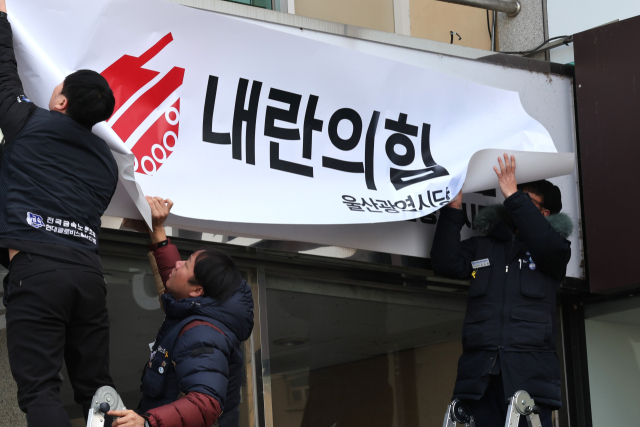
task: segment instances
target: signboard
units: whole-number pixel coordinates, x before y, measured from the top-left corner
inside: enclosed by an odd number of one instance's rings
[[[495,88],[450,75],[284,33],[234,19],[156,0],[93,0],[11,2],[9,16],[14,28],[19,63],[27,94],[39,105],[46,105],[52,88],[73,70],[88,68],[101,72],[115,91],[116,111],[109,120],[93,129],[109,143],[119,162],[122,185],[144,213],[143,194],[160,195],[175,201],[174,213],[185,218],[243,223],[291,224],[345,224],[391,222],[425,217],[446,204],[460,191],[466,178],[469,185],[477,181],[467,175],[470,159],[481,150],[556,153],[550,134],[541,124],[526,113],[516,92]],[[533,168],[540,178],[571,172],[573,160],[569,157],[562,172]],[[54,30],[61,26],[71,30],[63,32]]]
[[[569,174],[551,180],[562,189],[564,210],[577,225],[581,224],[576,171],[571,172],[575,141],[571,80],[565,77],[497,66],[492,64],[364,40],[353,43],[353,38],[259,21],[228,17],[151,0],[84,2],[64,0],[55,3],[34,0],[9,4],[20,71],[31,99],[45,106],[52,90],[68,73],[81,67],[114,72],[114,64],[139,70],[141,80],[153,78],[131,95],[134,86],[120,86],[121,103],[110,123],[93,129],[109,143],[120,166],[121,180],[107,215],[139,219],[145,207],[144,194],[170,197],[177,203],[167,225],[229,236],[296,241],[428,258],[438,213],[370,213],[350,209],[341,196],[381,199],[368,188],[365,174],[344,172],[322,166],[322,156],[366,164],[366,133],[374,110],[381,112],[374,145],[374,180],[376,191],[409,192],[419,188],[434,192],[428,185],[447,180],[451,198],[463,182],[453,183],[453,176],[467,177],[463,191],[468,224],[462,230],[463,239],[475,234],[471,224],[480,207],[503,201],[499,190],[495,196],[471,193],[492,184],[495,153],[480,151],[469,161],[473,153],[461,150],[480,140],[491,144],[482,132],[529,138],[522,130],[533,125],[535,142],[547,148],[538,152],[517,152],[519,181]],[[475,107],[498,112],[490,100],[464,100],[473,88],[500,98],[505,95],[523,122],[507,120],[490,129],[484,127],[453,129],[448,134],[465,131],[474,142],[468,145],[439,146],[435,122],[423,114],[429,103],[448,109],[450,120],[442,126],[465,125],[469,113],[485,115]],[[247,162],[245,121],[241,124],[242,159],[233,158],[233,115],[241,79],[247,80],[246,110],[255,80],[262,83],[256,118],[255,166]],[[269,99],[270,87],[302,96],[296,124],[274,121],[280,127],[300,130],[302,140],[285,140],[263,136],[267,107],[286,109],[288,104]],[[388,117],[397,121],[404,112],[408,125],[418,126],[418,137],[407,135],[415,151],[414,165],[396,167],[386,155],[386,142],[393,131],[383,128]],[[421,149],[422,123],[429,123],[431,159],[450,174],[396,190],[389,175],[392,167],[401,170],[426,168]],[[327,128],[335,111],[349,107],[362,117],[364,138],[353,150],[339,150],[331,141]],[[461,105],[448,102],[446,97],[413,99],[413,93],[429,91],[433,81],[459,82]],[[318,96],[315,119],[323,121],[323,131],[312,130],[312,160],[304,157],[304,119],[311,95]],[[170,74],[168,87],[178,88],[166,97],[147,95],[159,109],[132,115],[128,108]],[[271,168],[271,140],[279,144],[279,158],[314,168],[314,179]],[[409,88],[410,93],[399,92],[384,100],[366,92],[363,100],[353,95],[376,88],[365,83],[389,78],[393,88]],[[571,235],[572,256],[567,275],[583,278],[581,233]],[[337,191],[337,200],[314,197],[321,176],[326,186],[342,190],[344,181],[366,194]],[[205,102],[213,87],[211,76],[218,78],[209,134],[204,131],[208,122],[205,112],[213,107]],[[330,224],[336,217],[317,213],[331,210],[353,222],[390,221],[382,223]],[[146,174],[140,164],[143,157],[156,155],[156,174]],[[217,144],[205,141],[213,133],[230,133],[231,144]],[[344,119],[338,125],[338,135],[346,138],[352,129]],[[279,183],[287,183],[270,199],[263,197]],[[220,73],[220,67],[237,67],[236,75]],[[66,32],[49,31],[54,24],[74,29]],[[269,210],[285,211],[293,205],[293,209],[274,219]],[[417,80],[400,79],[404,72],[419,76]],[[207,62],[212,69],[200,70],[192,65]],[[155,128],[156,140],[148,140],[145,132]],[[129,130],[125,125],[127,121],[137,128],[123,141]],[[482,156],[491,159],[492,165],[474,161]],[[155,153],[144,152],[161,144],[168,158],[156,147]],[[344,65],[356,63],[353,77]],[[242,179],[250,186],[238,187],[235,179]],[[154,166],[145,159],[145,169],[152,171]],[[329,75],[316,73],[332,66]],[[216,217],[220,211],[236,214]],[[197,28],[185,41],[182,36]],[[319,225],[309,223],[321,216]],[[388,198],[394,205],[401,199]]]

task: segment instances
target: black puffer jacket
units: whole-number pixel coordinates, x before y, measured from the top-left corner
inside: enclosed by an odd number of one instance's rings
[[[454,397],[477,400],[483,395],[489,382],[489,372],[498,368],[494,365],[497,359],[503,380],[506,400],[518,390],[527,390],[538,403],[560,408],[560,375],[556,349],[557,328],[556,309],[556,293],[564,276],[571,255],[570,242],[566,239],[572,232],[572,221],[563,213],[544,218],[526,193],[518,191],[507,199],[504,204],[487,207],[478,214],[474,223],[475,228],[489,233],[488,237],[476,237],[460,242],[460,231],[464,224],[464,211],[446,207],[441,210],[431,254],[435,274],[456,279],[471,279],[468,304],[463,329],[463,354],[459,361]],[[491,266],[473,269],[472,261],[488,259]]]

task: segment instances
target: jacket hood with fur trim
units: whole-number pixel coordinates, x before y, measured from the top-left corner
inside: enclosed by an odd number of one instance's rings
[[[507,224],[513,224],[513,220],[511,219],[511,215],[504,204],[494,204],[482,209],[476,216],[473,222],[474,229],[484,234],[489,234],[495,229],[496,225],[503,221]],[[562,237],[566,239],[573,233],[573,223],[570,217],[564,213],[559,213],[545,217],[551,226]]]

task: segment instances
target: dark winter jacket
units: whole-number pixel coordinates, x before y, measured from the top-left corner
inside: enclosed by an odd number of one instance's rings
[[[243,382],[243,356],[240,344],[250,337],[253,327],[253,301],[250,286],[244,281],[230,298],[223,302],[204,296],[176,301],[171,294],[162,295],[162,301],[166,316],[155,341],[151,357],[144,370],[142,384],[143,397],[140,407],[140,413],[147,413],[151,426],[181,427],[201,426],[206,427],[223,411],[218,420],[220,427],[239,427],[240,388]],[[174,245],[170,244],[154,251],[159,270],[164,273],[180,259],[178,252]],[[163,274],[163,283],[169,277]]]
[[[566,239],[572,232],[572,221],[564,214],[556,214],[545,218],[526,193],[518,191],[507,199],[504,204],[487,207],[478,214],[474,223],[475,229],[489,233],[487,237],[474,237],[460,242],[460,231],[465,222],[464,211],[447,207],[441,209],[431,254],[433,268],[437,275],[458,279],[471,279],[468,303],[462,334],[463,354],[459,361],[454,397],[477,400],[482,396],[489,382],[489,372],[502,374],[506,400],[520,389],[530,393],[536,402],[560,408],[560,375],[558,361],[555,351],[557,338],[556,295],[571,255],[570,242]],[[471,262],[488,259],[490,266],[474,269]]]
[[[0,18],[0,126],[5,138],[0,169],[0,248],[9,248],[87,265],[101,269],[97,238],[101,223],[101,217],[108,205],[117,185],[118,173],[117,164],[105,142],[68,116],[39,108],[26,97],[19,77],[14,53],[11,27],[6,18]],[[0,252],[0,263],[8,266],[7,250]]]

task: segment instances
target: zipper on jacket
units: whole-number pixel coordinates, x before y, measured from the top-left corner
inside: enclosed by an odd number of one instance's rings
[[[503,337],[503,333],[505,318],[504,310],[506,303],[506,297],[508,278],[508,269],[510,257],[513,250],[515,244],[515,240],[516,236],[512,232],[511,246],[509,252],[506,257],[505,261],[506,265],[505,272],[506,276],[504,285],[503,286],[503,291],[501,309],[500,337],[499,345],[499,349],[504,348]]]

